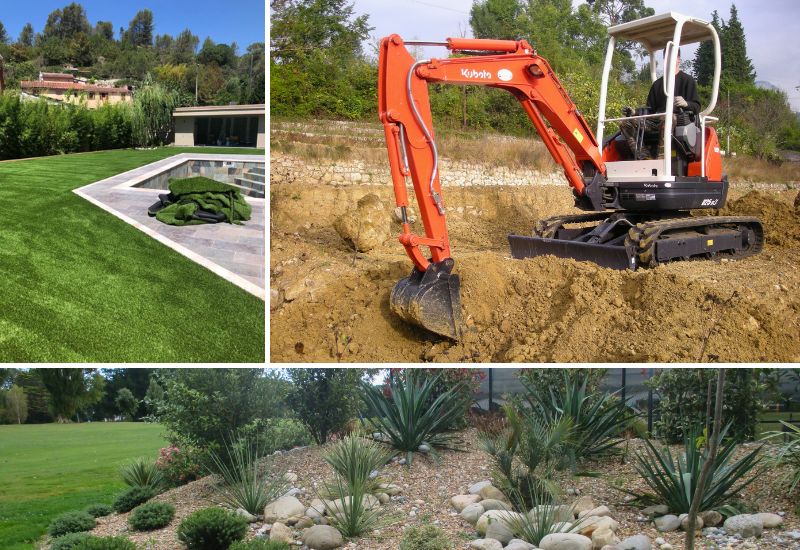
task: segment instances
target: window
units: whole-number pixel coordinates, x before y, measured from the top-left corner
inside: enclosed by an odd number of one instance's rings
[[[90,99],[94,99],[95,95],[95,93],[93,92],[89,92],[88,94],[88,98]]]

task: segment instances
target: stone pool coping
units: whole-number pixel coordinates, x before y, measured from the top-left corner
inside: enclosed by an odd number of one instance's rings
[[[193,261],[265,301],[265,198],[244,197],[253,208],[253,218],[243,226],[230,226],[223,224],[184,226],[179,228],[163,224],[148,216],[146,210],[164,190],[130,187],[169,168],[190,160],[215,160],[247,162],[265,162],[264,155],[235,155],[192,153],[181,153],[92,183],[73,190],[75,194],[104,210]]]

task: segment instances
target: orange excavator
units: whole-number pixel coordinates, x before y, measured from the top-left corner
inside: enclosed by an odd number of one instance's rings
[[[427,84],[431,83],[490,86],[508,91],[517,99],[555,161],[562,167],[578,208],[589,214],[559,216],[539,221],[530,236],[508,235],[512,256],[518,259],[547,254],[589,262],[616,269],[638,269],[677,259],[748,256],[762,250],[764,229],[756,218],[691,215],[690,210],[723,208],[729,186],[722,169],[719,143],[712,124],[719,83],[720,59],[719,41],[713,25],[698,19],[671,12],[611,27],[601,87],[597,134],[593,133],[550,66],[527,41],[450,38],[443,42],[405,41],[397,34],[381,39],[379,54],[379,115],[384,127],[395,198],[401,214],[402,234],[398,237],[414,265],[411,275],[397,283],[390,296],[391,309],[403,319],[443,336],[458,340],[462,331],[459,276],[453,272],[454,266],[446,223],[446,209],[439,178],[439,155],[434,136]],[[655,52],[664,49],[666,67],[675,67],[680,44],[712,40],[716,63],[710,104],[698,115],[673,108],[675,73],[667,70],[662,78],[667,112],[654,114],[644,107],[617,119],[605,117],[606,92],[615,43],[619,41],[639,41],[650,53],[651,79],[656,82]],[[438,59],[415,60],[406,45],[442,46],[467,56]],[[606,124],[627,119],[638,125],[635,151],[619,132],[602,142]],[[407,175],[411,178],[425,236],[413,234],[408,217]],[[657,147],[663,143],[664,158],[639,160],[638,148]],[[661,136],[647,135],[641,122],[651,117],[660,120]]]

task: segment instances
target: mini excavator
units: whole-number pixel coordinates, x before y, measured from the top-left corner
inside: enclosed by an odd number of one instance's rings
[[[530,236],[508,235],[512,257],[524,258],[548,254],[617,269],[634,269],[680,259],[748,256],[760,252],[764,240],[762,224],[756,218],[691,214],[690,210],[723,208],[728,192],[727,175],[723,175],[719,143],[713,126],[720,74],[720,44],[715,28],[706,21],[671,12],[610,27],[600,92],[597,130],[594,134],[549,65],[527,41],[450,38],[444,42],[406,41],[396,34],[381,39],[379,53],[379,117],[383,123],[396,202],[401,214],[402,234],[398,237],[414,265],[410,276],[399,281],[391,292],[390,306],[402,319],[452,339],[459,339],[462,329],[459,276],[455,274],[446,222],[446,210],[439,179],[439,157],[433,131],[428,91],[428,83],[490,86],[508,91],[519,101],[552,157],[563,169],[578,208],[589,213],[558,216],[538,221]],[[696,116],[673,110],[675,71],[666,70],[662,79],[667,100],[665,113],[652,113],[644,107],[617,119],[605,117],[607,87],[616,42],[637,41],[650,53],[650,80],[657,82],[655,53],[664,49],[665,67],[675,67],[679,45],[709,40],[713,42],[715,65],[710,104]],[[663,143],[663,158],[641,160],[619,132],[602,141],[606,124],[630,119],[638,126],[636,147],[653,147],[653,136],[644,135],[642,120],[656,118],[661,128],[655,144]],[[441,59],[414,60],[406,45],[442,46],[466,56]],[[413,234],[408,220],[406,177],[410,175],[425,236]]]

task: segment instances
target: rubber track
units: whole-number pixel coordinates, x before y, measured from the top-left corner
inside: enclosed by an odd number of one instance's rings
[[[677,229],[687,229],[735,224],[739,225],[744,224],[750,226],[755,234],[756,242],[746,250],[738,250],[729,257],[736,258],[741,258],[757,254],[762,250],[764,242],[763,227],[758,219],[753,217],[725,216],[705,216],[676,219],[659,220],[640,223],[630,229],[625,243],[629,242],[637,248],[638,264],[643,267],[654,267],[659,263],[656,259],[654,253],[654,245],[665,231]]]

